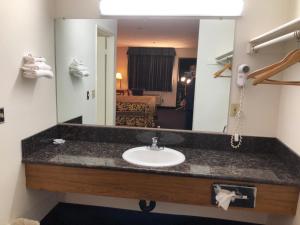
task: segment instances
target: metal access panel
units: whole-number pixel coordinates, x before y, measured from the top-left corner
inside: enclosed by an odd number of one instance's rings
[[[211,201],[213,205],[217,205],[216,198],[217,193],[220,188],[223,189],[230,191],[234,191],[238,197],[233,200],[230,204],[230,206],[245,208],[255,208],[256,200],[257,189],[255,186],[251,186],[235,184],[236,185],[228,184],[213,184],[212,187],[211,197]]]

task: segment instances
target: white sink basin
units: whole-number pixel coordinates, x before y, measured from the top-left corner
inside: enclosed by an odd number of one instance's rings
[[[162,150],[150,150],[149,147],[143,146],[145,147],[138,147],[130,149],[124,152],[122,156],[124,160],[132,164],[141,166],[150,167],[168,167],[178,165],[184,162],[185,160],[185,156],[180,152],[169,148],[165,148]]]

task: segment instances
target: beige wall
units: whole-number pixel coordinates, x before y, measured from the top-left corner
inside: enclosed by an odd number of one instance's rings
[[[299,105],[300,97],[300,88],[291,86],[282,86],[281,91],[280,97],[278,118],[277,137],[293,150],[300,156],[300,143],[299,139],[300,119],[300,103]],[[268,224],[273,225],[300,225],[300,208],[298,203],[298,209],[297,214],[295,218],[278,217],[270,217]],[[297,64],[286,70],[283,74],[283,79],[288,80],[299,80],[300,65]],[[289,15],[290,16],[289,20],[294,19],[300,17],[300,0],[291,0],[290,10]],[[299,44],[292,41],[286,44],[286,48],[283,49],[284,54],[295,48],[299,48]],[[300,203],[300,197],[299,200]]]
[[[117,72],[118,72],[122,73],[123,77],[123,78],[121,81],[121,88],[124,89],[128,89],[128,83],[127,66],[128,62],[127,53],[128,48],[126,47],[117,47]],[[116,83],[116,88],[118,89],[120,88],[120,84],[118,80]]]
[[[246,63],[250,66],[252,71],[269,64],[279,59],[283,56],[281,49],[271,48],[266,49],[255,55],[247,55],[247,45],[249,40],[287,21],[288,17],[290,1],[285,0],[245,0],[245,10],[242,17],[238,19],[236,24],[235,45],[233,72],[233,76],[231,88],[231,103],[239,103],[239,90],[235,84],[236,80],[237,70],[238,65]],[[242,134],[261,136],[276,136],[277,123],[280,92],[281,87],[277,86],[263,85],[253,86],[249,80],[246,89],[245,94],[244,109],[242,125]],[[229,132],[231,133],[234,129],[236,120],[232,118],[229,118]]]
[[[5,107],[6,122],[0,126],[0,225],[8,224],[10,220],[16,217],[24,216],[38,219],[45,215],[53,206],[57,202],[55,194],[25,189],[25,183],[24,168],[21,162],[21,140],[40,131],[56,124],[55,78],[51,80],[43,78],[36,80],[29,80],[22,77],[18,71],[22,63],[22,57],[27,53],[32,53],[33,55],[46,57],[50,65],[54,67],[54,28],[52,16],[52,0],[30,0],[26,1],[12,0],[1,0],[0,13],[1,17],[0,24],[1,29],[0,42],[0,66],[1,70],[0,77],[0,107]]]
[[[173,68],[172,81],[172,92],[163,92],[147,91],[146,94],[150,94],[157,95],[161,96],[162,103],[161,106],[171,107],[175,107],[176,105],[177,79],[178,81],[178,64],[179,58],[196,58],[197,56],[197,49],[187,48],[176,48],[176,55]],[[117,50],[117,71],[122,73],[124,79],[121,82],[122,89],[127,89],[128,87],[127,65],[128,65],[127,51],[128,47],[118,47]],[[117,88],[120,88],[119,81],[116,84]]]
[[[279,104],[279,108],[278,125],[277,134],[278,138],[282,140],[286,144],[300,155],[300,145],[298,133],[297,131],[300,129],[300,103],[299,105],[300,97],[300,88],[296,86],[282,86]],[[283,79],[288,80],[300,80],[299,73],[300,69],[300,65],[296,64],[283,72]],[[292,4],[291,3],[290,20],[300,17],[300,0],[291,0]],[[286,44],[286,48],[283,49],[284,54],[286,54],[290,51],[296,48],[299,48],[300,44],[292,41]]]
[[[178,215],[185,215],[202,217],[213,218],[217,218],[221,219],[230,220],[247,221],[260,224],[265,224],[266,220],[266,215],[262,213],[258,213],[241,210],[238,211],[232,210],[225,211],[219,208],[215,208],[199,206],[194,205],[178,204],[162,202],[158,202],[153,212],[156,213],[162,213]],[[138,206],[139,200],[137,199],[116,198],[110,197],[88,195],[73,194],[67,193],[65,197],[64,201],[71,203],[102,206],[140,211],[139,204]]]

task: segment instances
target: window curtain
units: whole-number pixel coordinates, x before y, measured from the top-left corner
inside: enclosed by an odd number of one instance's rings
[[[128,80],[130,89],[142,89],[148,91],[161,91],[172,92],[172,76],[174,61],[176,53],[174,48],[156,48],[134,47],[130,47],[127,52],[128,56]]]

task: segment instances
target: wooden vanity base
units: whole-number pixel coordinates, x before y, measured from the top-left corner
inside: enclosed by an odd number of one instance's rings
[[[26,183],[28,188],[44,190],[55,192],[65,192],[128,198],[151,200],[216,207],[211,204],[211,188],[213,183],[228,183],[253,185],[257,187],[257,195],[256,206],[254,209],[230,208],[241,210],[248,210],[273,214],[291,215],[295,215],[297,207],[299,188],[291,186],[246,183],[240,182],[233,182],[218,180],[166,175],[133,172],[117,171],[101,169],[82,168],[59,166],[35,164],[26,164]]]

